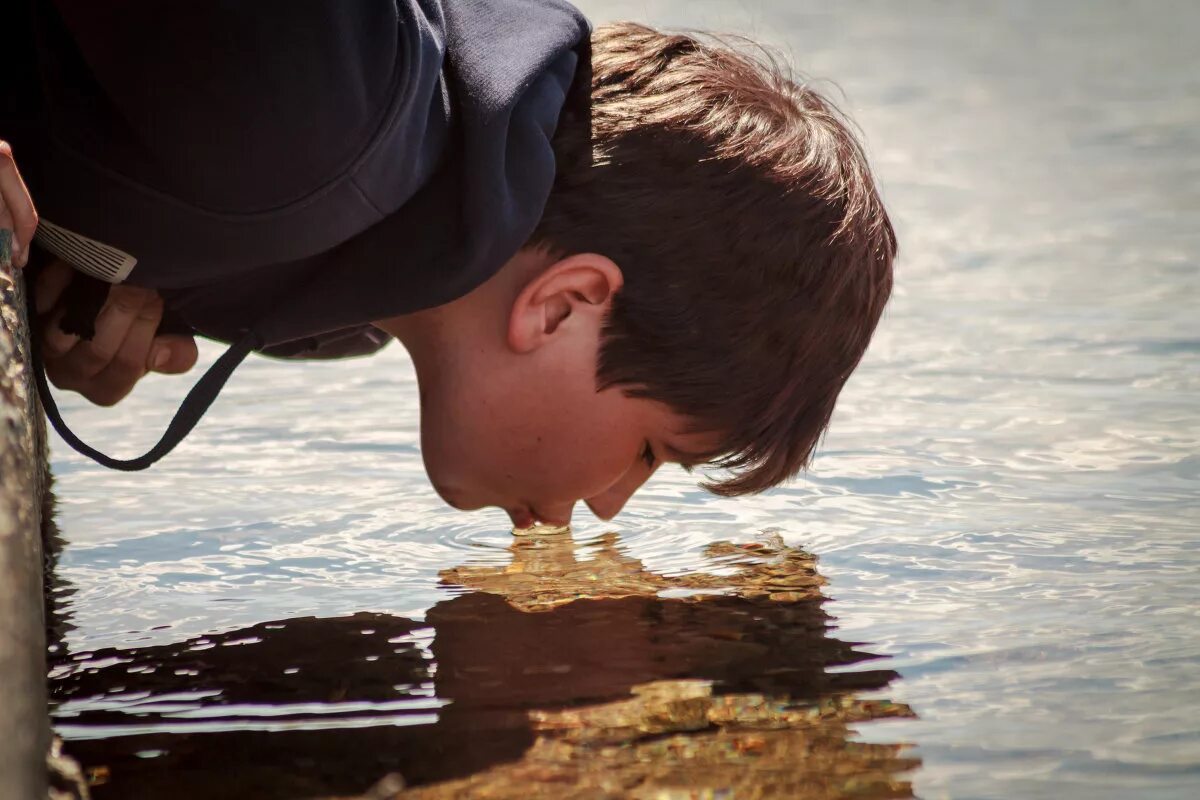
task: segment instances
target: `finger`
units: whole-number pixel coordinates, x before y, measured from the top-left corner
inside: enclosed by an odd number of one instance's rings
[[[155,295],[144,303],[130,325],[124,340],[107,366],[97,374],[83,392],[88,399],[100,405],[112,405],[124,398],[147,372],[149,355],[152,349],[156,331],[162,316],[162,301]]]
[[[72,350],[79,340],[77,335],[65,333],[60,326],[61,320],[65,313],[65,309],[58,309],[50,317],[43,328],[42,343],[42,350],[43,356],[47,363],[47,371],[49,372],[50,362],[64,357]]]
[[[153,346],[147,366],[154,371],[165,374],[180,374],[189,371],[196,363],[198,359],[198,349],[194,338],[190,336],[170,334],[156,337]]]
[[[7,224],[0,217],[0,228],[8,227],[14,231],[13,253],[15,266],[22,267],[27,263],[29,246],[37,226],[38,219],[34,205],[13,158],[11,146],[6,142],[0,140],[0,199],[10,219]]]
[[[44,267],[38,275],[35,287],[36,311],[41,314],[52,308],[58,301],[67,285],[72,281],[75,271],[70,265],[60,260],[56,259]]]
[[[77,379],[86,380],[93,378],[109,365],[125,340],[130,328],[145,304],[156,296],[153,290],[131,286],[119,285],[113,287],[95,322],[95,334],[91,341],[80,341],[65,355],[60,359],[62,368],[70,371]],[[161,304],[157,313],[161,317]]]

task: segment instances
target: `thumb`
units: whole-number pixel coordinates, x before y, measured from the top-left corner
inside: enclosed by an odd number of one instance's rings
[[[163,335],[155,338],[148,357],[147,368],[152,371],[167,374],[179,374],[187,372],[196,364],[198,357],[198,349],[193,337],[181,335]]]

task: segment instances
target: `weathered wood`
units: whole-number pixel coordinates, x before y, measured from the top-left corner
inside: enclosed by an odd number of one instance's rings
[[[25,800],[46,796],[46,756],[49,739],[45,684],[45,630],[43,616],[41,517],[47,475],[44,419],[32,380],[23,280],[10,265],[7,230],[0,233],[0,800]]]

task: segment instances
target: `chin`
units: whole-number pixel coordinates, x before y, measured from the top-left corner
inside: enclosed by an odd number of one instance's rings
[[[431,478],[431,482],[435,491],[447,505],[461,511],[473,511],[482,508],[488,504],[477,501],[470,497],[467,492],[457,487],[439,483]]]

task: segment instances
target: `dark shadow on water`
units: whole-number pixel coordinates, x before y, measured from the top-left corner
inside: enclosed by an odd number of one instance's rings
[[[48,468],[41,512],[42,531],[44,619],[48,646],[48,660],[52,662],[64,654],[62,650],[66,635],[75,627],[70,620],[70,601],[75,592],[74,586],[60,576],[57,568],[60,555],[65,543],[57,524],[57,500],[53,487],[53,473]]]
[[[562,534],[514,540],[512,563],[504,567],[463,567],[443,573],[443,582],[458,593],[432,607],[423,622],[379,614],[281,620],[162,646],[107,649],[52,658],[51,683],[55,722],[71,755],[100,776],[95,798],[288,798],[357,795],[388,773],[403,776],[406,798],[478,797],[567,798],[690,796],[655,792],[710,790],[765,798],[912,797],[904,773],[918,764],[901,746],[855,743],[849,724],[912,713],[903,705],[857,698],[855,692],[885,688],[897,675],[888,669],[828,671],[875,657],[832,637],[813,557],[775,540],[744,545],[714,544],[707,554],[724,575],[657,576],[623,553],[612,534],[581,546]]]

